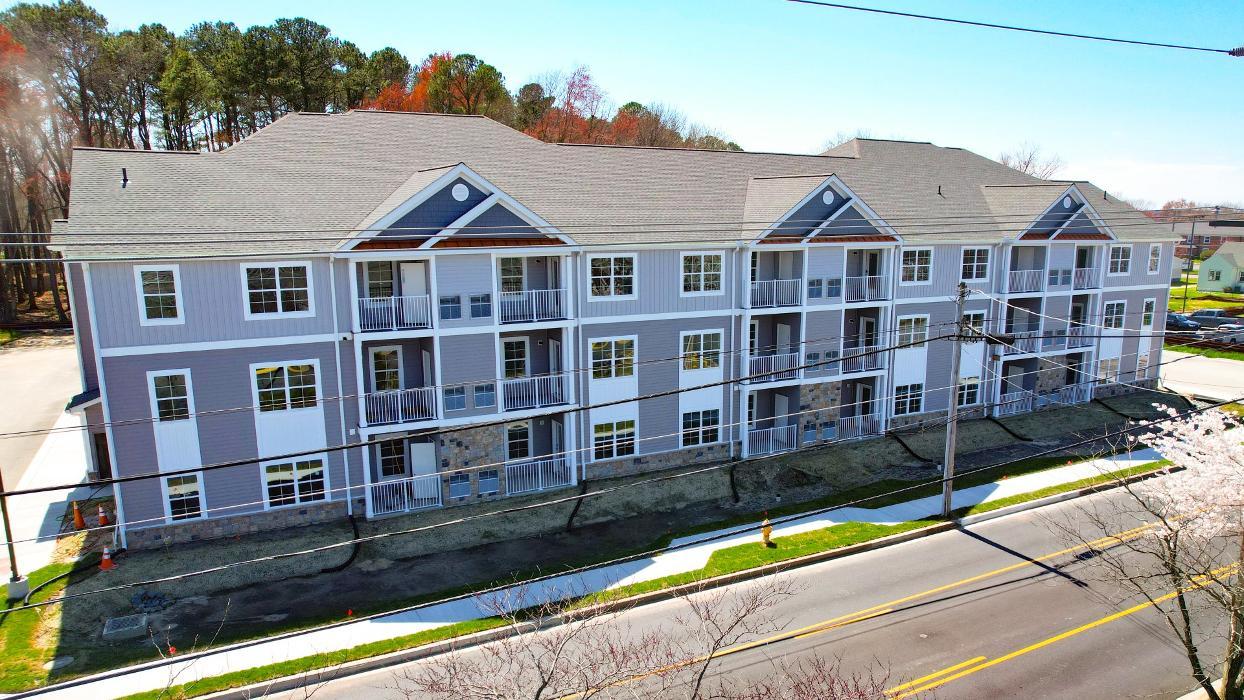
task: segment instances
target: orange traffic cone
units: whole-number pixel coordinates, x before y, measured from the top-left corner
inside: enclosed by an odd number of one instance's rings
[[[74,528],[77,530],[81,530],[87,528],[83,517],[80,511],[77,500],[72,502],[73,512],[73,518]]]
[[[98,505],[98,518],[99,526],[102,527],[109,525],[109,520],[107,515],[102,504]]]
[[[100,570],[105,571],[112,570],[115,566],[111,557],[111,551],[109,547],[105,546],[100,563]]]

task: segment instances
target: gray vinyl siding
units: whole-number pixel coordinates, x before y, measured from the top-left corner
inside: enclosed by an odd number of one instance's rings
[[[331,333],[332,302],[328,260],[324,258],[291,258],[273,262],[310,262],[314,317],[245,319],[246,298],[241,263],[236,260],[201,261],[182,261],[178,263],[181,286],[180,295],[183,324],[144,326],[140,325],[134,266],[126,263],[92,263],[90,268],[100,348],[219,341]]]
[[[823,355],[830,350],[840,350],[841,346],[842,324],[842,310],[837,310],[807,312],[804,318],[805,331],[803,336],[805,352],[817,352]]]
[[[950,382],[951,358],[952,349],[956,347],[953,343],[943,341],[930,342],[926,346],[926,366],[924,376],[925,393],[923,411],[946,411],[949,406],[948,399],[950,392],[947,386]],[[949,302],[907,304],[896,308],[895,317],[925,315],[929,317],[929,337],[933,338],[953,330],[949,324],[957,320],[955,317],[956,305]],[[886,337],[889,344],[897,341],[892,335]],[[969,373],[962,371],[961,367],[961,376]],[[893,361],[892,356],[888,361]]]
[[[955,245],[936,245],[931,247],[933,249],[929,283],[913,284],[896,283],[896,299],[902,299],[944,296],[949,300],[956,294],[961,275],[962,247]],[[901,281],[902,248],[895,253],[898,260],[895,273]],[[907,246],[906,250],[926,248],[931,246]]]
[[[1068,324],[1067,320],[1069,316],[1071,300],[1071,295],[1045,296],[1042,312],[1045,316],[1041,319],[1043,324],[1043,335],[1049,335],[1055,332],[1066,331]]]
[[[498,345],[496,333],[483,333],[466,335],[445,336],[440,338],[436,356],[449,359],[441,363],[441,385],[446,386],[466,384],[467,409],[445,412],[444,417],[450,419],[480,415],[489,415],[498,412],[496,407],[475,408],[474,403],[473,386],[478,383],[496,382]],[[497,402],[501,401],[500,385],[497,385]]]
[[[105,358],[104,367],[108,385],[107,398],[113,423],[111,438],[116,459],[114,474],[124,476],[158,471],[146,373],[151,370],[188,368],[190,372],[202,463],[206,465],[251,458],[258,454],[254,412],[236,408],[253,405],[250,364],[261,362],[283,362],[314,359],[319,361],[320,404],[323,408],[326,445],[341,445],[335,353],[331,342],[297,345]],[[261,467],[255,463],[204,472],[200,484],[213,517],[263,510]],[[127,519],[132,521],[163,516],[164,509],[159,478],[120,484]],[[328,452],[329,488],[336,489],[345,486],[343,451]],[[344,500],[343,491],[334,491],[331,500]],[[240,508],[219,511],[237,504]]]
[[[841,290],[836,297],[824,296],[828,289],[827,281],[833,279],[838,280],[840,289],[844,275],[845,257],[845,249],[840,246],[809,246],[806,276],[808,281],[815,279],[822,279],[822,298],[811,298],[807,300],[809,305],[842,304],[843,299]]]
[[[83,391],[98,387],[98,380],[95,354],[93,344],[94,327],[90,321],[87,299],[88,289],[82,264],[66,263],[66,268],[71,278],[73,293],[70,299],[70,307],[74,332],[77,336],[79,360],[83,378]]]
[[[486,253],[478,255],[449,255],[438,258],[435,263],[436,271],[436,298],[432,299],[437,328],[458,328],[493,324],[497,313],[497,302],[494,291],[494,277],[492,257]],[[493,305],[493,316],[480,318],[470,318],[470,296],[479,294],[489,294]],[[462,319],[442,320],[439,314],[439,302],[441,297],[459,296],[462,306]]]
[[[817,239],[828,238],[836,235],[857,236],[865,235],[873,236],[882,234],[857,207],[853,206],[826,225],[822,231],[817,235]]]
[[[1131,249],[1131,261],[1129,273],[1125,275],[1113,276],[1108,273],[1104,275],[1104,288],[1143,285],[1166,285],[1170,277],[1170,264],[1169,260],[1172,256],[1171,246],[1167,245],[1163,251],[1162,262],[1158,272],[1153,274],[1148,273],[1148,259],[1150,247],[1150,243],[1127,244]],[[1109,258],[1109,249],[1117,244],[1107,246],[1103,264],[1108,270]]]
[[[636,263],[634,286],[637,298],[628,300],[594,299],[590,294],[591,282],[589,260],[596,253],[579,255],[579,293],[582,316],[586,318],[679,312],[728,310],[733,308],[734,292],[735,251],[731,247],[697,249],[653,249],[633,251],[618,251],[618,255],[634,254]],[[723,252],[723,293],[714,295],[681,296],[682,282],[681,256],[682,252],[693,253]]]

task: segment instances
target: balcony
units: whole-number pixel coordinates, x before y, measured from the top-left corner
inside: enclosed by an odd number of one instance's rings
[[[1007,416],[1031,411],[1033,407],[1035,398],[1035,393],[1027,390],[1022,390],[1004,393],[1000,397],[999,403],[995,410],[996,416]]]
[[[428,474],[373,484],[368,487],[368,516],[379,516],[441,506],[441,476],[437,474]]]
[[[1010,355],[1037,352],[1040,347],[1041,339],[1041,330],[1027,330],[1025,331],[1009,331],[1008,334],[1014,338],[1012,344],[1004,344],[1003,349],[1003,355]]]
[[[879,345],[850,348],[843,348],[841,358],[842,373],[874,371],[882,369],[884,365],[884,356]]]
[[[838,420],[838,427],[839,437],[844,440],[879,434],[882,432],[882,421],[879,413],[873,413],[856,416],[843,417]]]
[[[512,323],[535,322],[553,320],[562,320],[567,318],[566,289],[547,289],[545,290],[529,290],[514,292],[501,292],[499,299],[499,315],[500,323]]]
[[[766,308],[792,306],[799,306],[802,300],[802,283],[800,279],[777,279],[751,282],[750,304],[751,308]]]
[[[368,298],[358,299],[359,328],[362,332],[395,330],[424,329],[431,327],[431,312],[430,297],[426,295]]]
[[[753,456],[760,456],[795,450],[798,446],[797,425],[788,425],[764,429],[753,429],[748,431],[748,455]]]
[[[884,275],[876,275],[872,276],[857,276],[844,278],[844,286],[843,293],[845,302],[852,302],[886,300],[889,298],[889,288],[888,277]]]
[[[750,381],[756,383],[776,381],[796,378],[798,375],[799,353],[783,353],[754,357],[750,358],[749,369]]]
[[[1028,269],[1026,270],[1013,270],[1008,273],[1008,285],[1007,289],[1009,293],[1016,293],[1039,292],[1043,290],[1044,286],[1044,279],[1045,275],[1042,269]]]
[[[1073,273],[1073,289],[1095,289],[1101,287],[1100,272],[1093,268],[1076,268]]]
[[[1094,329],[1084,326],[1073,326],[1067,330],[1067,349],[1089,347],[1093,345],[1094,337]]]
[[[367,425],[384,425],[434,419],[437,411],[437,396],[435,387],[422,387],[418,388],[384,391],[367,393],[364,400]]]
[[[512,378],[501,380],[502,404],[504,410],[521,410],[541,408],[566,403],[565,375],[545,375],[546,376]]]
[[[572,483],[572,466],[564,456],[510,463],[505,464],[506,490],[509,495],[533,492],[567,486]]]

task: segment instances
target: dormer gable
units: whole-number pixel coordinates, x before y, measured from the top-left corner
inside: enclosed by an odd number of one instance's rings
[[[1066,190],[1026,229],[1018,236],[1022,240],[1114,240],[1113,234],[1077,187],[1073,184]]]
[[[866,203],[835,175],[829,175],[760,235],[758,242],[767,244],[784,243],[838,243],[859,240],[875,240],[898,241],[897,236]]]

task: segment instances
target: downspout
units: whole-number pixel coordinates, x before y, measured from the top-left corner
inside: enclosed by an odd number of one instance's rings
[[[339,421],[339,435],[343,446],[347,444],[346,425],[342,376],[342,369],[341,346],[345,339],[334,339],[334,352],[335,358]],[[332,324],[334,335],[340,332],[338,317],[338,300],[336,288],[336,277],[337,271],[335,266],[336,256],[329,255],[329,266],[330,292],[332,299]],[[353,518],[353,499],[350,472],[351,466],[350,454],[351,450],[343,449],[345,488],[347,507],[347,516]]]

